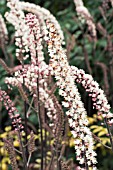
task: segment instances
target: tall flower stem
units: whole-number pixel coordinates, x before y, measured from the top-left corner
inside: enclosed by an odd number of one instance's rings
[[[24,112],[25,126],[25,143],[26,145],[27,143],[27,135],[28,137],[27,128],[27,104],[25,100],[24,101]],[[25,156],[26,154],[26,160],[27,158],[28,160],[28,150],[27,145],[26,146],[25,154],[26,152]],[[23,87],[25,91],[25,81],[23,76]],[[22,67],[24,70],[24,63],[22,61]],[[27,163],[27,159],[26,161],[26,165]]]
[[[27,137],[28,136],[27,129],[27,104],[25,100],[24,102],[24,111],[25,125],[25,144],[27,144]],[[26,146],[26,157],[28,160],[28,152],[27,145]]]
[[[59,159],[60,154],[59,153],[57,149],[57,169],[60,170],[61,170],[61,167]]]
[[[38,75],[37,84],[37,88],[38,102],[38,110],[39,124],[40,128],[41,142],[41,170],[43,170],[43,139],[42,126],[41,114],[40,109],[40,102],[39,89],[39,72],[38,70]]]
[[[20,131],[18,131],[18,134],[20,145],[22,152],[23,162],[23,166],[24,170],[28,170],[27,163],[26,154],[25,153],[25,149],[23,145],[23,143],[21,137]]]
[[[112,150],[113,152],[113,141],[111,131],[107,121],[107,120],[106,116],[104,119],[106,125],[106,129],[107,128],[110,140]]]

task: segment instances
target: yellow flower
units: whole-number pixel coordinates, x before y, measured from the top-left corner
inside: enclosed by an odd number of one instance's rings
[[[15,147],[19,147],[19,140],[18,142],[17,140],[13,142],[13,144]]]
[[[16,157],[17,160],[21,160],[21,157],[19,156]]]
[[[4,146],[4,144],[1,140],[0,142],[0,147],[3,146]]]
[[[1,134],[0,137],[1,138],[6,138],[7,136],[7,132],[5,132]]]
[[[7,132],[11,131],[11,126],[7,126],[6,128],[5,126],[5,131]]]
[[[41,162],[41,159],[36,159],[36,162],[39,163]]]
[[[0,150],[0,154],[3,155],[7,155],[7,151],[3,148],[5,147],[1,147]]]
[[[4,170],[8,170],[7,165],[6,163],[2,163],[1,165],[1,169]]]
[[[1,161],[2,165],[4,163],[8,163],[9,165],[10,161],[9,157],[3,157],[2,162]]]

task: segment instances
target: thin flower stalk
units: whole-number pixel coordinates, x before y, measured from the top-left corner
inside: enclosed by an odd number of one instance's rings
[[[6,59],[7,61],[8,59],[8,57],[6,52],[5,45],[7,44],[8,38],[8,33],[6,25],[4,19],[0,13],[0,47],[1,47],[3,52]]]
[[[0,13],[0,43],[3,39],[4,42],[3,42],[5,45],[8,39],[8,33],[4,19]]]
[[[82,0],[74,0],[74,1],[76,8],[77,13],[80,19],[80,16],[82,21],[84,18],[88,26],[89,31],[90,31],[92,36],[94,39],[95,41],[96,39],[96,35],[97,37],[96,32],[96,27],[92,17],[88,10],[84,5]]]

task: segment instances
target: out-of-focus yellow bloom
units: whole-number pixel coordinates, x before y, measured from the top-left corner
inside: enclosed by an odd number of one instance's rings
[[[8,154],[4,147],[1,147],[0,150],[0,154],[3,156],[7,156]]]
[[[46,135],[49,136],[49,132],[47,130]]]
[[[29,135],[28,134],[27,139],[30,139],[31,136]]]
[[[96,119],[91,117],[88,117],[88,120],[89,124],[94,124],[92,123],[96,122]]]
[[[47,141],[47,145],[49,145],[49,142],[51,146],[52,145],[54,144],[54,138],[53,140],[49,141],[51,142]]]
[[[38,135],[35,135],[35,140],[38,139]]]
[[[13,143],[14,147],[19,147],[19,141],[15,140]]]
[[[17,160],[21,160],[21,157],[19,156],[16,157]]]
[[[0,142],[0,147],[3,146],[4,146],[4,144],[1,140]]]
[[[12,127],[11,129],[11,126],[7,126],[6,128],[5,126],[5,131],[7,132],[11,131]]]
[[[1,165],[1,169],[4,170],[8,170],[7,164],[6,163],[2,163]]]
[[[72,147],[74,146],[74,140],[75,142],[74,138],[71,138],[69,142],[69,146]]]
[[[10,161],[9,157],[5,157],[3,158],[1,163],[8,163],[9,165]]]
[[[41,163],[41,159],[36,159],[37,164],[38,163]]]
[[[64,144],[68,145],[70,143],[67,141],[62,141],[62,146]]]
[[[25,136],[25,132],[23,130],[22,135],[23,136]]]
[[[47,153],[48,156],[51,156],[51,152],[49,150]]]
[[[89,166],[89,170],[92,170],[91,166],[90,168]]]
[[[35,163],[34,168],[38,168],[36,169],[40,168],[40,164],[36,164]]]
[[[8,134],[9,133],[5,132],[1,134],[0,133],[0,138],[6,138]]]

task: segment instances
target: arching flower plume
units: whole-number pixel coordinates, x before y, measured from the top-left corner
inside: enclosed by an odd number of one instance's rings
[[[94,80],[92,76],[88,74],[85,74],[84,70],[80,69],[76,68],[78,67],[72,66],[71,67],[73,77],[77,83],[81,83],[83,87],[84,87],[87,92],[89,92],[89,96],[91,96],[93,103],[94,108],[95,108],[102,113],[102,115],[105,119],[105,116],[108,120],[108,124],[112,124],[113,122],[113,115],[110,111],[110,105],[109,105],[106,97],[103,90],[99,88],[99,84],[95,81]]]
[[[47,42],[48,44],[48,48],[49,54],[51,57],[50,62],[50,66],[52,70],[52,75],[54,75],[57,81],[57,84],[59,88],[59,94],[64,97],[64,101],[62,103],[63,106],[69,110],[66,113],[68,117],[69,124],[72,129],[71,131],[75,139],[75,148],[77,156],[77,161],[78,159],[80,164],[85,164],[85,160],[87,162],[88,166],[92,166],[94,170],[95,168],[96,170],[95,163],[96,165],[96,160],[95,158],[96,154],[93,150],[93,141],[91,133],[88,127],[87,128],[88,123],[87,119],[87,115],[82,102],[77,88],[74,82],[74,80],[71,74],[71,68],[68,63],[67,58],[63,49],[62,48],[60,41],[60,37],[57,33],[54,26],[51,22],[47,21],[47,27],[49,31],[49,38]],[[83,153],[85,153],[87,157],[83,157]]]
[[[76,153],[76,158],[81,166],[82,167],[77,167],[82,170],[92,168],[92,170],[96,170],[96,163],[97,163],[95,150],[93,150],[94,144],[92,134],[88,126],[87,113],[84,107],[82,100],[75,82],[83,84],[82,85],[92,98],[94,108],[102,112],[102,116],[107,119],[108,125],[112,125],[113,121],[112,119],[113,115],[110,111],[110,106],[104,93],[99,87],[98,83],[93,80],[92,76],[86,74],[83,70],[79,69],[74,66],[69,65],[65,51],[62,47],[64,41],[64,37],[60,26],[54,16],[47,10],[36,5],[30,3],[22,2],[18,0],[8,0],[7,6],[10,8],[10,11],[6,13],[6,19],[14,26],[15,30],[15,34],[16,56],[20,63],[21,67],[15,68],[13,70],[11,77],[6,77],[5,82],[10,88],[16,86],[23,95],[24,101],[29,105],[29,98],[32,96],[34,104],[34,108],[38,108],[42,104],[47,111],[46,113],[49,119],[49,123],[48,123],[52,130],[54,138],[55,138],[54,145],[57,146],[62,142],[63,131],[64,125],[64,112],[62,108],[65,108],[65,112],[67,116],[71,132],[74,138],[75,149]],[[4,101],[5,106],[13,123],[13,126],[22,130],[21,119],[16,109],[12,103],[8,95],[4,91],[0,90],[0,101]],[[95,25],[89,12],[84,6],[82,0],[78,1],[75,0],[76,9],[78,14],[85,18],[91,32],[94,38],[96,38],[96,30]],[[50,77],[56,80],[55,89],[57,86],[59,95],[63,98],[61,105],[54,93],[54,88],[48,83]],[[50,58],[49,60],[49,64],[45,63],[44,52],[44,48],[43,41],[47,45],[49,56],[46,57]],[[24,92],[23,87],[27,89],[29,96]],[[3,25],[4,34],[7,35],[7,31]],[[62,161],[61,162],[62,166],[67,166]],[[2,20],[0,17],[0,23]],[[18,114],[14,114],[15,111]],[[27,12],[31,12],[27,14]],[[0,29],[1,32],[1,26]]]
[[[26,52],[30,52],[30,57],[27,53],[27,57],[22,58],[25,60],[29,57],[31,60],[31,64],[26,67],[22,68],[20,69],[22,70],[15,71],[14,77],[8,77],[4,80],[8,85],[17,86],[17,87],[22,86],[23,83],[28,88],[31,93],[32,95],[33,93],[34,100],[36,100],[37,92],[37,80],[39,77],[39,84],[40,102],[44,103],[45,108],[48,109],[47,114],[50,119],[50,120],[54,121],[56,117],[55,118],[56,110],[54,104],[51,97],[49,95],[47,84],[49,72],[48,65],[45,63],[44,58],[42,42],[42,38],[40,24],[39,19],[34,15],[30,13],[25,16],[23,11],[21,9],[21,4],[18,8],[18,9],[13,6],[12,2],[11,1],[8,5],[11,9],[9,13],[6,13],[6,16],[9,22],[11,22],[14,26],[16,31],[15,34],[16,40],[15,44],[18,48],[16,52],[17,59],[22,52],[24,56],[25,51]],[[18,7],[18,1],[15,2],[17,3],[15,6],[17,5]]]

